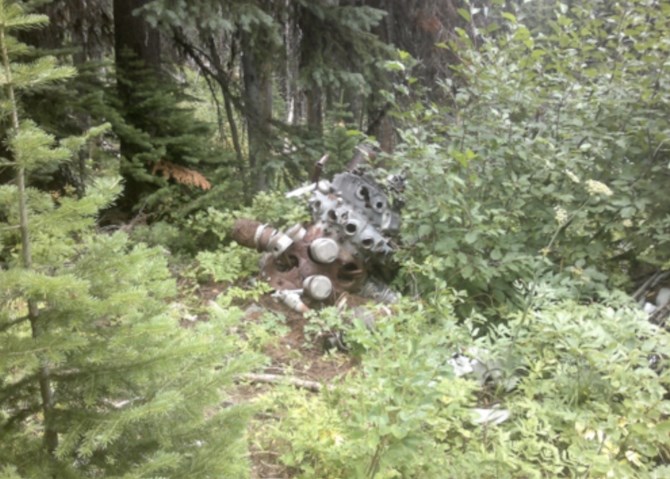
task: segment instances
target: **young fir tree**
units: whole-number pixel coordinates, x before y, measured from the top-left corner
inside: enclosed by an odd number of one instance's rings
[[[116,72],[117,82],[122,88],[123,94],[107,91],[106,102],[96,114],[108,118],[121,143],[121,174],[126,182],[120,206],[124,213],[130,213],[144,207],[160,217],[184,215],[190,210],[190,202],[211,186],[205,175],[212,177],[215,169],[223,169],[227,166],[218,158],[210,139],[215,135],[211,125],[196,118],[194,110],[183,105],[193,99],[184,92],[184,87],[179,85],[168,75],[161,76],[130,52],[123,52],[125,69]],[[131,76],[127,69],[133,70]]]
[[[7,33],[46,24],[46,16],[25,14],[20,2],[0,0],[0,82],[5,89],[0,105],[7,128],[6,142],[11,158],[0,158],[1,166],[15,168],[16,184],[0,186],[0,237],[2,241],[0,277],[0,478],[161,477],[246,477],[243,440],[246,410],[220,407],[222,390],[240,370],[249,366],[250,358],[233,352],[236,346],[228,330],[235,317],[227,314],[191,329],[180,328],[166,303],[176,290],[161,250],[130,244],[125,233],[104,235],[94,231],[97,211],[110,204],[121,189],[117,178],[96,178],[82,197],[54,197],[25,184],[30,172],[46,162],[67,161],[99,128],[79,137],[57,141],[31,121],[20,117],[19,94],[74,74],[73,68],[57,66],[55,58],[45,57],[27,65],[12,60],[26,48]]]

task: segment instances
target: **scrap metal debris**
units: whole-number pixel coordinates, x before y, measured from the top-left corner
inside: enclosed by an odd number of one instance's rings
[[[292,309],[301,313],[320,305],[332,305],[344,293],[353,293],[385,303],[395,302],[399,296],[385,284],[393,269],[392,256],[397,247],[396,240],[400,227],[401,194],[405,177],[398,175],[388,177],[385,186],[367,172],[361,156],[369,151],[360,148],[348,171],[336,174],[331,181],[318,179],[327,160],[326,155],[317,163],[312,183],[289,193],[287,197],[300,198],[309,195],[307,202],[313,220],[308,224],[297,224],[283,232],[252,219],[240,219],[235,223],[232,234],[233,239],[240,244],[264,252],[261,261],[261,273],[275,291],[274,296]]]
[[[666,271],[658,270],[653,274],[633,293],[633,297],[648,316],[650,322],[659,326],[670,330],[670,324],[668,320],[670,319],[670,271]]]

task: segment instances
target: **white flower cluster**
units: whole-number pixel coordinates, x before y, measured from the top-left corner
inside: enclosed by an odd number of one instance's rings
[[[586,181],[586,188],[589,194],[593,196],[600,195],[607,196],[611,196],[613,193],[611,189],[605,184],[596,180],[590,179]]]
[[[563,226],[568,220],[568,214],[566,210],[560,206],[555,206],[554,209],[555,215],[555,219],[559,226]]]

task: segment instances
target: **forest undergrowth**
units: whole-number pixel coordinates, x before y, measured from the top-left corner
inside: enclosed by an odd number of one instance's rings
[[[450,61],[438,70],[389,45],[356,73],[318,65],[319,54],[305,59],[304,96],[329,110],[306,115],[326,125],[255,125],[246,136],[235,129],[246,120],[236,75],[287,72],[284,64],[265,71],[283,38],[275,17],[242,0],[224,5],[156,1],[137,13],[176,42],[190,60],[170,74],[184,83],[161,83],[150,65],[132,80],[107,64],[78,75],[71,52],[46,52],[22,41],[50,21],[46,15],[29,13],[32,2],[0,0],[1,102],[0,195],[0,479],[57,478],[502,478],[670,478],[670,344],[665,297],[670,286],[670,162],[670,6],[664,1],[552,3],[533,10],[526,2],[493,2],[490,12],[463,1],[449,32],[430,44]],[[382,139],[363,131],[361,117],[346,111],[353,90],[372,97],[368,115],[382,102],[385,124],[392,124],[393,152],[380,152],[367,166],[379,179],[400,171],[407,179],[392,287],[401,295],[396,303],[382,305],[354,296],[302,315],[276,303],[259,275],[259,253],[232,242],[231,231],[236,218],[253,218],[281,229],[309,219],[308,207],[284,194],[309,179],[314,161],[326,152],[333,158],[323,176],[338,173],[360,141],[379,147]],[[301,14],[356,34],[350,53],[361,49],[384,15],[376,8],[295,2]],[[213,31],[238,41],[248,54],[217,64],[210,48]],[[282,114],[293,107],[276,95]],[[383,73],[388,81],[365,80]]]

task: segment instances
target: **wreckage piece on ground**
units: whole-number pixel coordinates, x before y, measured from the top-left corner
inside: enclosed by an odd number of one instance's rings
[[[344,293],[353,293],[382,302],[394,302],[398,296],[383,282],[392,266],[392,255],[396,248],[394,240],[400,229],[399,204],[372,176],[357,170],[336,174],[332,181],[322,180],[289,193],[288,197],[298,197],[310,194],[308,202],[313,222],[305,225],[298,224],[283,232],[252,219],[239,219],[234,226],[232,237],[238,243],[265,253],[261,260],[261,274],[276,291],[275,295],[295,311],[306,312],[310,307],[333,304]],[[398,177],[390,177],[391,188],[397,189],[402,180]]]

